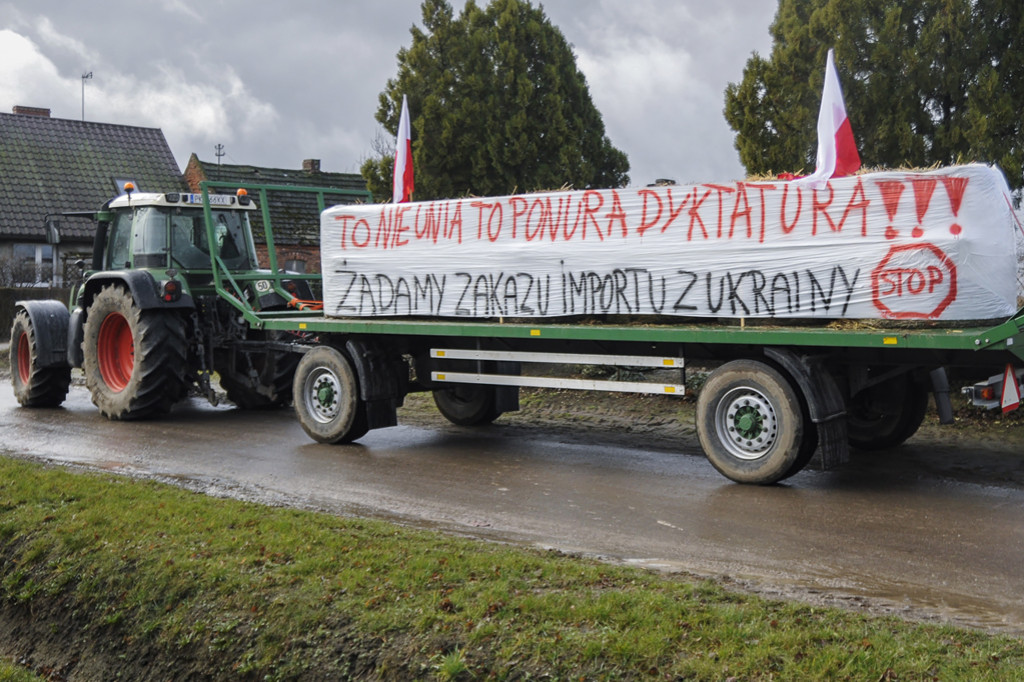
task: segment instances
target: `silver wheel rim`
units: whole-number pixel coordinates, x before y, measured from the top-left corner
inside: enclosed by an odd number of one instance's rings
[[[758,391],[749,387],[739,387],[727,392],[719,402],[716,410],[715,425],[719,440],[730,454],[740,459],[750,461],[759,459],[767,455],[776,443],[779,437],[778,420],[775,410],[766,396]]]
[[[318,368],[309,375],[304,382],[303,399],[307,413],[317,422],[323,424],[329,423],[337,418],[341,411],[341,384],[336,374],[327,368]]]

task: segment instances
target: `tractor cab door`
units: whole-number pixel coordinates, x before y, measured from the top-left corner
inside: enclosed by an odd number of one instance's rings
[[[102,269],[107,270],[131,269],[130,247],[132,227],[132,211],[119,211],[110,223],[110,229],[107,242],[107,256]]]
[[[168,226],[166,213],[155,206],[142,206],[136,208],[118,211],[110,224],[105,269],[114,270],[137,268],[167,268],[168,236]]]

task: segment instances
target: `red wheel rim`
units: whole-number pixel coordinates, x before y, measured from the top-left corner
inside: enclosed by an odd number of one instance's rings
[[[28,384],[31,377],[31,363],[30,348],[27,334],[23,332],[19,335],[17,346],[17,365],[19,378],[22,384]]]
[[[112,391],[119,392],[125,389],[130,381],[134,366],[134,342],[131,328],[125,317],[119,313],[111,313],[103,321],[100,327],[97,344],[97,359],[100,373],[103,380]]]

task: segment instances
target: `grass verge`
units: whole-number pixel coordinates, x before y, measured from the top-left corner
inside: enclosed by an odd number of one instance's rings
[[[823,679],[852,680],[1013,679],[1024,667],[1024,640],[774,601],[728,592],[712,582],[659,574],[555,554],[488,544],[362,519],[345,518],[208,497],[160,484],[110,475],[76,473],[0,457],[0,626],[0,648],[12,655],[31,638],[32,665],[62,675],[86,665],[134,679],[343,679],[347,677],[397,679]]]

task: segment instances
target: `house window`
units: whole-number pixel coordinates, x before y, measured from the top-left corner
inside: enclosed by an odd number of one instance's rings
[[[14,270],[12,280],[17,283],[24,284],[38,284],[49,283],[53,276],[53,245],[47,244],[13,244],[13,260]]]

